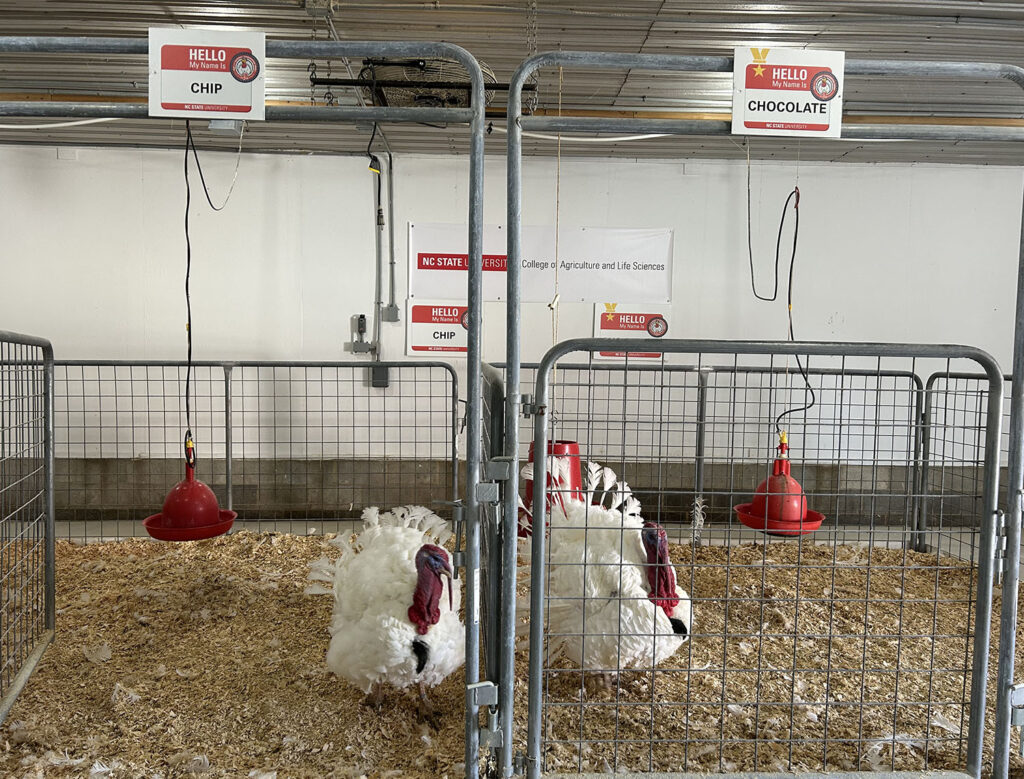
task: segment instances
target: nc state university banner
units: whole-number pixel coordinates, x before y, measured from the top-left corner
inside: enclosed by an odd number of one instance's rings
[[[644,303],[666,303],[671,301],[673,231],[669,229],[580,228],[562,228],[559,234],[557,272],[555,258],[555,229],[548,226],[523,226],[522,297],[524,301],[549,303],[557,292],[563,302],[601,302],[613,297]],[[417,299],[465,301],[468,266],[468,234],[464,224],[418,224],[409,225],[409,298]],[[506,255],[506,230],[499,224],[484,227],[483,244],[483,299],[491,302],[506,299],[507,260]]]

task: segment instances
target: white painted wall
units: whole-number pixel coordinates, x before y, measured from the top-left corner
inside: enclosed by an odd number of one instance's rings
[[[988,349],[1009,369],[1023,180],[1021,169],[959,166],[755,163],[753,174],[754,247],[761,291],[769,288],[776,229],[783,200],[799,174],[802,220],[796,282],[796,329],[800,339],[877,340],[968,343]],[[0,292],[0,328],[49,336],[60,358],[184,358],[184,266],[182,158],[176,151],[78,149],[76,159],[59,159],[54,147],[0,147],[0,246],[5,272]],[[362,158],[246,154],[232,200],[221,214],[209,211],[193,178],[193,291],[195,355],[198,359],[345,359],[351,314],[372,311],[373,273],[372,177]],[[561,224],[675,228],[675,271],[670,336],[711,338],[784,338],[786,304],[753,301],[747,271],[745,216],[745,165],[720,162],[562,160]],[[407,221],[450,222],[465,218],[468,164],[465,158],[401,156],[397,161],[396,235],[400,262],[405,261]],[[526,160],[524,220],[533,224],[554,224],[555,160]],[[525,307],[524,357],[537,360],[551,343],[550,317],[543,303]],[[504,160],[497,155],[487,160],[485,221],[505,222]],[[485,359],[501,361],[505,342],[502,303],[485,309]],[[592,334],[592,306],[566,303],[561,306],[560,338]],[[235,158],[229,154],[203,154],[205,172],[218,202],[229,183]],[[384,325],[385,357],[404,358],[405,322]],[[397,286],[404,304],[404,266]]]

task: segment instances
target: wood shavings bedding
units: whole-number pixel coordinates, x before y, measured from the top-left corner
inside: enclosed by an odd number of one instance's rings
[[[674,545],[670,552],[681,586],[693,596],[693,637],[683,649],[653,672],[623,671],[612,689],[604,689],[558,658],[550,659],[546,676],[546,769],[554,771],[791,771],[923,770],[961,768],[965,766],[974,610],[974,573],[968,565],[948,557],[900,550],[774,541],[768,545],[704,546]],[[994,602],[986,749],[991,753],[999,598]],[[1024,776],[1024,762],[1014,757],[1014,771]],[[526,689],[519,689],[516,704],[526,706]],[[1018,638],[1018,665],[1024,660],[1024,648]],[[519,660],[519,673],[526,675],[525,657]]]
[[[304,596],[309,561],[336,552],[323,537],[261,534],[244,531],[208,541],[169,545],[144,539],[80,546],[61,541],[57,549],[58,623],[56,638],[3,726],[0,774],[13,777],[107,776],[112,777],[230,776],[235,777],[346,777],[392,775],[435,777],[462,775],[463,748],[462,674],[453,674],[431,694],[443,724],[438,732],[418,723],[413,695],[388,689],[383,716],[361,705],[364,694],[329,673],[325,665],[331,598]]]
[[[309,562],[333,551],[324,537],[241,532],[208,541],[173,545],[140,540],[82,546],[58,544],[58,633],[3,727],[0,774],[15,777],[309,777],[460,776],[463,771],[463,677],[456,673],[431,693],[443,723],[437,732],[417,723],[414,696],[389,689],[382,716],[361,705],[363,693],[330,675],[324,664],[331,599],[303,594]],[[656,672],[622,673],[615,689],[586,690],[577,671],[568,668],[549,674],[546,737],[566,742],[549,745],[549,769],[566,771],[615,769],[776,770],[788,764],[809,769],[873,768],[919,769],[927,750],[930,768],[963,765],[960,734],[965,719],[968,690],[961,672],[895,673],[895,669],[958,669],[965,664],[964,626],[971,569],[944,557],[907,558],[898,550],[871,550],[870,598],[865,598],[867,549],[748,544],[738,547],[673,547],[672,556],[682,584],[695,598],[694,638]],[[870,707],[862,725],[853,702],[892,700],[894,678],[899,682],[899,699],[947,702],[933,707]],[[526,651],[517,658],[517,742],[525,743]],[[830,745],[826,767],[820,744],[786,744],[791,726],[796,738],[865,738],[864,743]],[[903,637],[895,647],[891,632],[901,625]],[[832,657],[832,674],[819,672]],[[750,705],[757,688],[762,706]],[[903,609],[893,606],[898,591]]]

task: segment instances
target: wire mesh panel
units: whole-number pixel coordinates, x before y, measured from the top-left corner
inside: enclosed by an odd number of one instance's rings
[[[956,530],[976,514],[983,499],[984,430],[980,422],[986,413],[989,387],[986,376],[976,374],[939,372],[929,377],[926,382],[924,434],[922,444],[922,471],[923,489],[930,497],[922,502],[921,525],[930,528],[948,543],[962,544],[963,540]],[[1000,441],[1001,484],[1005,484],[1005,469],[1009,453],[1010,377],[1004,377],[1002,412],[1003,423]],[[976,556],[977,549],[965,547],[960,551],[961,556]],[[1006,495],[1000,490],[998,501],[1000,508],[1006,510]]]
[[[964,353],[937,362],[937,347],[880,347],[876,356],[822,344],[798,357],[792,346],[718,344],[659,346],[687,365],[557,368],[538,379],[536,435],[579,444],[580,489],[576,487],[573,460],[533,453],[550,475],[533,500],[534,522],[543,511],[548,534],[531,538],[533,605],[543,607],[543,620],[531,612],[530,746],[540,771],[717,771],[902,770],[962,768],[980,759],[993,559],[980,554],[994,534],[997,449],[984,446],[999,429],[999,411],[973,417],[970,440],[981,447],[976,467],[985,500],[968,502],[946,482],[930,483],[929,500],[959,501],[958,520],[924,528],[918,522],[924,499],[919,458],[923,413],[921,374],[978,368]],[[825,514],[819,530],[799,522],[789,535],[769,534],[741,523],[736,512],[778,468],[779,428],[787,431],[789,450],[781,460],[804,489],[797,505]],[[932,450],[936,468],[964,468],[965,452],[949,447]]]
[[[140,520],[158,512],[169,489],[184,477],[183,435],[186,428],[184,398],[187,365],[176,363],[129,363],[63,362],[56,365],[55,409],[56,425],[56,515],[62,535],[77,538],[116,538],[144,534]],[[213,489],[221,505],[228,505],[225,484],[225,370],[221,364],[204,363],[193,366],[191,380],[194,436],[198,452],[197,477]]]
[[[364,507],[421,504],[448,513],[441,503],[453,501],[456,485],[454,438],[457,395],[453,370],[444,364],[390,366],[388,387],[373,387],[369,366],[239,365],[232,371],[233,505],[241,520],[300,519],[306,524],[330,518],[359,517]]]
[[[52,638],[54,625],[53,586],[52,485],[50,481],[51,454],[48,430],[52,384],[52,353],[48,343],[0,332],[0,607],[0,722],[4,718],[43,650]]]
[[[452,499],[457,488],[456,431],[457,384],[451,367],[437,363],[376,364],[387,374],[386,386],[376,386],[368,363],[201,363],[192,367],[192,428],[198,452],[197,477],[211,486],[222,506],[238,511],[238,521],[254,529],[324,531],[326,522],[358,518],[365,507],[418,503],[430,506]],[[57,365],[57,515],[63,533],[80,538],[117,538],[142,534],[141,519],[159,511],[168,490],[183,477],[182,445],[186,365],[177,363],[120,363],[70,362]]]

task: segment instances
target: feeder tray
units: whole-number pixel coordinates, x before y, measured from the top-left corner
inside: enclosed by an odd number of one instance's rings
[[[213,492],[206,484],[195,479],[193,466],[186,465],[186,478],[173,487],[165,500],[161,513],[147,517],[143,523],[150,536],[159,540],[170,541],[187,541],[208,539],[228,532],[237,516],[236,512],[220,508]]]
[[[772,475],[758,486],[752,502],[738,505],[734,508],[741,522],[747,527],[775,536],[789,537],[807,534],[819,529],[825,518],[823,514],[809,509],[807,498],[799,482],[790,475],[791,465],[788,455],[788,441],[784,431],[780,434],[779,455],[774,461]]]

